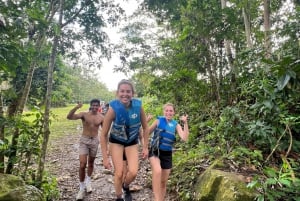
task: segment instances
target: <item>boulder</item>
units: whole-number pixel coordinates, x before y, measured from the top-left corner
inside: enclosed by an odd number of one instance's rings
[[[207,169],[198,179],[196,186],[196,200],[199,201],[251,201],[255,200],[256,194],[250,189],[246,187],[246,184],[242,175],[238,175],[236,174],[214,169]]]
[[[30,185],[26,185],[24,181],[20,178],[16,176],[8,174],[1,174],[0,172],[0,201],[44,201],[43,196],[41,191],[35,187]]]

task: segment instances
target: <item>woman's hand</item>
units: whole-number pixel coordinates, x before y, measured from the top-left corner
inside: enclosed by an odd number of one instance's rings
[[[148,158],[148,154],[149,152],[148,147],[143,147],[142,155],[142,159],[144,159],[144,160]]]
[[[112,166],[109,160],[109,157],[105,158],[107,159],[103,159],[103,165],[105,168],[106,169],[111,170],[112,168]]]
[[[186,113],[184,116],[183,114],[180,118],[181,121],[183,121],[183,123],[187,123],[188,117],[188,115]]]

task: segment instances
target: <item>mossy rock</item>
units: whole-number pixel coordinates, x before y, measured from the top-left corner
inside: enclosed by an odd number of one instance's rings
[[[207,169],[198,179],[196,186],[196,200],[199,201],[253,201],[257,195],[252,190],[246,187],[246,183],[243,180],[243,176],[232,173],[222,171],[213,169]]]
[[[30,185],[26,185],[24,181],[20,178],[16,176],[8,174],[1,174],[0,172],[0,201],[44,201],[41,191],[35,187]]]

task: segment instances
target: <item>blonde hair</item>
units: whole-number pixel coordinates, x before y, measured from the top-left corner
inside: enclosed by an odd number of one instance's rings
[[[122,79],[118,84],[117,88],[117,92],[122,84],[126,84],[130,85],[130,86],[134,95],[135,92],[134,87],[131,81],[130,81],[126,79]]]
[[[174,104],[170,103],[167,103],[163,105],[163,111],[167,106],[171,106],[173,109],[175,113],[175,108]]]

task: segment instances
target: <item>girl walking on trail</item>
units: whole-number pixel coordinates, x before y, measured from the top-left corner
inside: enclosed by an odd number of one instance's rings
[[[175,141],[175,132],[177,132],[183,141],[187,141],[189,133],[188,122],[187,123],[188,115],[184,115],[179,118],[183,123],[183,127],[174,120],[173,119],[175,113],[174,104],[168,103],[163,106],[163,116],[158,117],[152,124],[149,129],[151,134],[154,130],[154,132],[151,138],[151,143],[149,153],[149,159],[152,171],[152,188],[154,196],[154,201],[163,201],[166,193],[167,183],[171,170],[172,166],[172,151],[173,145]]]
[[[142,156],[145,160],[148,156],[149,128],[147,124],[147,118],[146,116],[140,100],[133,98],[134,92],[133,84],[127,80],[122,80],[118,83],[117,92],[117,99],[113,100],[109,103],[109,108],[105,116],[101,135],[100,136],[100,142],[103,160],[103,164],[105,168],[110,169],[112,168],[109,158],[109,153],[111,154],[114,171],[114,184],[116,196],[117,197],[116,201],[131,201],[132,197],[129,188],[130,183],[133,182],[137,175],[139,162],[138,153],[138,146],[139,130],[142,125],[144,136],[144,140]],[[126,175],[123,183],[123,154],[124,152],[128,163]],[[108,152],[108,139],[110,144],[109,146],[110,152]],[[124,192],[124,196],[123,197],[122,188]]]

